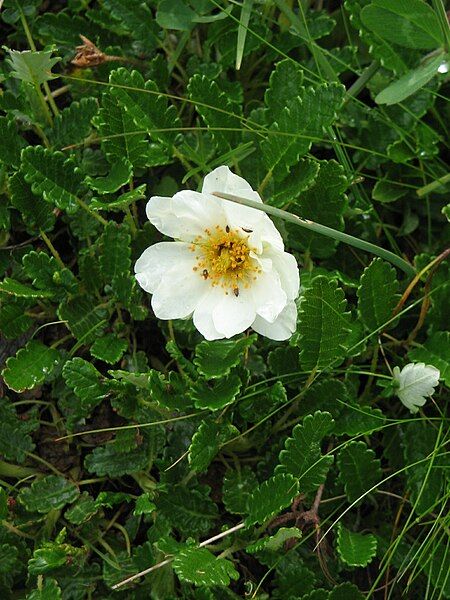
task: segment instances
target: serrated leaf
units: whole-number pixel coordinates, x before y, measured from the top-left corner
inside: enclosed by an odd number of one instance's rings
[[[296,527],[281,527],[276,533],[275,535],[265,537],[257,541],[246,548],[246,552],[251,554],[263,551],[277,552],[281,550],[285,543],[289,540],[301,538],[302,534],[301,530]]]
[[[300,303],[299,318],[297,329],[296,344],[300,349],[300,364],[305,369],[324,369],[341,362],[345,356],[346,341],[350,330],[349,325],[349,313],[345,312],[346,302],[343,290],[339,288],[337,282],[324,276],[318,276],[311,281],[311,286],[306,289]]]
[[[48,347],[36,340],[30,340],[26,346],[18,351],[15,357],[10,357],[6,362],[6,366],[3,371],[2,375],[7,386],[11,389],[17,392],[21,392],[27,389],[32,389],[43,382],[51,373],[58,362],[59,358],[59,352],[55,349]]]
[[[63,477],[55,475],[49,475],[41,479],[37,480],[29,487],[22,488],[19,493],[18,500],[25,506],[28,511],[33,512],[46,513],[53,509],[59,509],[67,504],[75,501],[80,493],[77,486]]]
[[[125,339],[119,338],[114,334],[110,333],[96,339],[90,349],[92,356],[109,364],[112,365],[118,362],[121,358],[123,354],[128,347],[128,343]]]
[[[196,346],[195,353],[195,357],[193,361],[197,368],[199,373],[208,379],[220,378],[230,373],[231,369],[241,363],[246,352],[255,341],[257,337],[256,334],[236,340],[230,340],[202,341]]]
[[[242,383],[239,377],[235,374],[225,376],[219,380],[214,382],[212,386],[205,381],[201,380],[192,385],[189,395],[193,401],[196,408],[213,410],[213,411],[221,409],[234,402],[240,390]]]
[[[329,161],[317,161],[319,171],[310,187],[301,193],[295,202],[290,205],[289,210],[302,218],[306,218],[340,231],[344,230],[344,223],[343,214],[347,204],[347,200],[344,193],[349,184],[343,167],[334,160]],[[295,249],[308,252],[313,256],[319,258],[326,258],[332,255],[335,251],[337,244],[336,240],[306,230],[291,224],[287,224],[291,246]],[[286,181],[290,182],[290,176],[280,184],[282,190]]]
[[[285,58],[277,63],[269,78],[269,87],[266,91],[264,97],[265,104],[267,108],[265,114],[266,120],[269,125],[277,121],[281,117],[284,107],[290,108],[295,102],[295,98],[303,93],[304,89],[302,88],[303,78],[303,71],[297,62]]]
[[[377,538],[371,534],[362,534],[350,531],[340,523],[338,524],[337,549],[341,560],[348,565],[353,566],[365,567],[370,563],[376,554],[377,544]]]
[[[8,294],[15,297],[24,298],[48,298],[53,296],[52,292],[48,290],[36,289],[17,281],[10,278],[6,278],[0,282],[0,292]]]
[[[145,469],[148,464],[147,446],[145,442],[136,448],[128,452],[122,452],[112,444],[101,447],[95,448],[94,451],[85,458],[85,467],[88,471],[101,477],[106,475],[112,478],[119,477]]]
[[[158,47],[159,38],[158,37],[159,30],[148,6],[144,3],[137,3],[133,0],[105,0],[104,6],[119,23],[124,26],[133,38],[140,41],[147,52],[151,51]]]
[[[124,107],[131,117],[137,127],[149,133],[151,137],[170,147],[174,144],[177,133],[176,128],[182,125],[174,106],[168,104],[167,98],[158,94],[158,88],[152,80],[145,81],[140,73],[135,70],[131,71],[121,68],[112,72],[110,76],[110,83],[117,87],[112,87],[112,93]]]
[[[66,268],[61,268],[54,257],[42,252],[32,251],[23,256],[22,261],[25,273],[32,279],[33,285],[40,289],[51,291],[55,296],[60,297],[66,293],[75,291],[76,287],[76,279],[70,270]]]
[[[431,396],[435,392],[434,388],[439,384],[440,372],[435,367],[421,363],[408,363],[401,371],[398,366],[394,367],[393,374],[393,383],[395,392],[405,406],[413,413],[417,413],[420,407],[424,405],[427,397]]]
[[[197,111],[210,129],[217,144],[219,151],[223,152],[227,150],[236,148],[238,146],[242,136],[241,131],[242,127],[241,122],[240,115],[235,104],[231,102],[225,93],[221,91],[216,82],[209,79],[205,75],[196,74],[189,80],[188,87],[189,98],[195,103]]]
[[[226,472],[223,482],[222,499],[227,511],[233,514],[246,514],[248,498],[252,494],[258,483],[255,473],[250,467],[246,466],[238,470]]]
[[[55,544],[50,546],[35,550],[33,554],[33,558],[28,561],[28,569],[30,574],[35,575],[43,574],[63,566],[67,563],[67,553],[63,547],[62,547]]]
[[[446,331],[433,333],[421,347],[416,347],[409,351],[408,356],[411,360],[424,362],[432,365],[440,370],[440,377],[444,380],[447,387],[450,387],[450,333]]]
[[[76,296],[63,302],[58,309],[58,315],[61,320],[66,321],[68,327],[75,337],[85,343],[89,343],[95,339],[101,332],[102,325],[106,323],[107,312],[104,308],[96,307],[93,299],[87,296]]]
[[[34,17],[40,4],[40,0],[21,0],[19,5],[16,0],[5,0],[2,8],[1,17],[5,23],[13,24],[20,20],[22,14],[28,17]]]
[[[192,470],[199,473],[206,471],[212,461],[219,450],[221,445],[239,433],[236,427],[228,423],[219,424],[212,421],[203,421],[200,425],[197,431],[193,436],[189,449],[188,459]]]
[[[202,492],[197,489],[190,489],[181,485],[176,485],[171,488],[170,493],[160,494],[155,501],[158,509],[170,522],[173,526],[186,536],[192,536],[196,538],[206,535],[211,528],[213,527],[218,516],[218,510],[216,505],[209,497],[205,491]]]
[[[46,578],[40,586],[36,589],[31,592],[26,596],[26,600],[60,600],[62,597],[62,593],[60,587],[55,579]]]
[[[248,498],[248,509],[249,515],[246,521],[246,525],[249,526],[259,523],[263,523],[279,513],[282,509],[290,505],[292,501],[298,493],[298,480],[290,474],[286,473],[279,473],[262,483]]]
[[[332,432],[334,424],[331,413],[318,411],[312,415],[308,415],[304,418],[303,423],[295,426],[292,433],[292,437],[288,438],[285,443],[285,449],[281,451],[279,457],[280,463],[277,467],[276,473],[289,473],[298,479],[301,493],[313,491],[324,482],[329,468],[334,460],[332,455],[321,455],[321,443],[323,438]]]
[[[315,88],[304,88],[301,94],[294,98],[289,107],[283,109],[278,119],[268,130],[269,135],[261,144],[261,149],[264,162],[268,170],[273,173],[275,179],[281,181],[289,174],[290,167],[297,163],[300,157],[306,154],[313,143],[324,138],[324,129],[332,124],[341,105],[345,89],[339,84],[322,84]]]
[[[98,109],[98,104],[96,99],[91,97],[87,97],[77,101],[73,101],[69,106],[65,108],[55,117],[49,137],[53,147],[58,149],[81,142],[88,136],[91,130],[91,121]]]
[[[126,227],[111,221],[105,227],[100,241],[101,247],[100,264],[104,280],[109,283],[113,281],[115,277],[123,275],[129,272],[131,264],[130,250],[131,237]]]
[[[35,446],[29,434],[35,430],[39,425],[37,419],[31,419],[23,420],[18,416],[14,407],[5,399],[0,399],[0,453],[4,458],[22,463],[24,462],[29,452],[32,452]]]
[[[392,316],[393,312],[398,300],[397,294],[399,285],[396,276],[396,272],[394,268],[380,258],[375,258],[363,272],[357,292],[358,296],[358,311],[362,320],[368,329],[372,332],[376,330],[387,322]]]
[[[133,514],[137,516],[139,515],[152,513],[156,509],[156,505],[151,501],[152,495],[149,493],[144,493],[136,499],[135,510],[134,508]]]
[[[5,165],[18,167],[20,164],[20,158],[21,150],[24,145],[24,140],[19,135],[15,124],[13,120],[5,116],[0,116],[0,138],[2,142],[0,145],[0,162],[3,162]]]
[[[173,563],[174,570],[178,576],[183,581],[187,581],[198,586],[212,587],[213,586],[228,586],[231,579],[236,580],[240,577],[238,573],[234,568],[233,563],[225,559],[217,558],[210,552],[204,548],[192,548],[186,547],[178,552],[175,556]]]
[[[71,214],[78,209],[77,199],[82,183],[82,174],[72,159],[68,158],[61,152],[54,152],[41,146],[29,146],[22,151],[22,161],[21,170],[26,181],[31,184],[32,192],[36,195],[41,196],[48,202],[61,209],[66,210]]]
[[[444,45],[443,32],[438,17],[431,7],[422,0],[397,0],[393,2],[389,0],[373,0],[371,4],[362,9],[360,17],[365,26],[383,39],[407,48],[431,50]]]
[[[75,357],[64,364],[62,374],[67,386],[73,390],[76,395],[81,401],[81,407],[88,416],[96,405],[97,406],[106,396],[108,392],[108,388],[102,380],[102,376],[92,364],[79,357]]]
[[[33,231],[49,231],[53,229],[56,219],[51,206],[42,199],[37,199],[33,193],[31,188],[25,180],[21,172],[17,172],[9,179],[9,185],[11,196],[11,203],[21,214],[27,228]]]
[[[401,438],[404,454],[405,466],[418,462],[415,466],[406,470],[407,487],[410,492],[410,499],[415,511],[419,515],[432,511],[441,496],[445,474],[448,470],[448,459],[444,457],[434,458],[438,430],[421,421],[413,421],[404,425]],[[445,449],[438,447],[437,452],[442,453]]]
[[[157,23],[163,28],[184,31],[189,31],[193,21],[197,15],[194,11],[181,0],[160,0],[156,16]]]
[[[267,203],[280,208],[287,209],[289,205],[301,196],[302,192],[311,186],[318,175],[321,163],[319,161],[310,159],[301,159],[297,165],[292,170],[288,176],[278,185],[275,188],[268,198]]]
[[[345,447],[340,450],[337,458],[337,462],[339,469],[339,476],[344,485],[345,492],[350,503],[352,503],[356,501],[376,484],[380,482],[382,475],[380,463],[372,449],[369,449],[365,443],[361,441],[351,441]]]
[[[117,102],[117,98],[110,92],[105,92],[102,97],[102,105],[98,113],[93,119],[93,123],[97,129],[100,137],[102,149],[105,153],[109,162],[113,165],[124,160],[128,161],[134,168],[144,167],[146,164],[146,156],[148,149],[148,144],[146,140],[146,133],[139,127],[134,122],[131,116],[121,104]]]
[[[51,58],[52,50],[46,51],[34,51],[30,50],[24,51],[9,50],[9,58],[5,60],[10,64],[12,76],[22,81],[30,83],[34,85],[39,85],[57,77],[51,70],[55,64],[62,59],[58,57]]]
[[[79,525],[87,521],[99,510],[99,506],[94,499],[87,492],[83,492],[76,501],[65,513],[65,517],[71,524]]]
[[[439,68],[445,60],[445,55],[442,51],[442,53],[420,64],[417,68],[410,71],[381,91],[375,98],[375,102],[378,104],[392,105],[401,102],[416,92],[428,83],[434,77],[439,74]]]
[[[276,573],[274,585],[273,597],[281,600],[303,597],[304,594],[315,588],[316,580],[315,574],[306,566],[304,561],[299,553],[294,550],[277,559],[275,565]]]
[[[133,172],[131,163],[127,159],[117,160],[117,162],[111,166],[111,170],[109,174],[103,177],[93,178],[89,176],[85,179],[86,184],[92,189],[103,195],[106,194],[112,194],[128,183],[132,176]],[[108,205],[105,207],[101,207],[108,209]]]

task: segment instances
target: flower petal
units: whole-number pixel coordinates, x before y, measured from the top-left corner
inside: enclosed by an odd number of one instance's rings
[[[201,276],[193,273],[192,269],[186,269],[185,264],[181,262],[170,270],[164,274],[160,283],[153,294],[151,304],[156,317],[160,319],[183,319],[191,316],[197,306],[210,288],[210,284],[204,280]]]
[[[270,323],[258,315],[251,326],[256,332],[273,340],[280,341],[289,339],[294,332],[295,332],[297,320],[297,309],[294,302],[289,302],[274,322]]]
[[[231,337],[246,330],[251,325],[255,318],[256,313],[253,300],[248,290],[243,289],[237,298],[232,292],[225,296],[225,293],[213,309],[212,316],[214,327],[227,338]]]
[[[149,293],[153,293],[161,282],[165,274],[171,270],[174,266],[181,266],[186,271],[191,273],[196,261],[194,253],[189,250],[189,244],[182,242],[161,242],[153,245],[145,250],[137,260],[134,269],[136,274],[136,278],[141,287]]]
[[[221,200],[212,196],[208,196],[189,190],[184,190],[177,193],[171,198],[155,196],[148,201],[146,209],[147,216],[151,223],[162,233],[173,238],[185,241],[192,241],[196,236],[204,234],[205,228],[211,227],[217,224],[227,224]]]
[[[223,290],[217,287],[213,287],[201,300],[195,309],[193,316],[193,322],[198,331],[208,340],[224,339],[224,334],[217,331],[214,325],[212,314],[215,307],[222,296]]]
[[[281,285],[289,300],[295,300],[299,294],[300,279],[299,272],[299,268],[296,259],[292,254],[285,252],[280,252],[272,250],[272,251],[267,252],[267,256],[271,258],[274,270],[279,274]]]
[[[280,278],[277,272],[273,271],[263,272],[255,281],[251,283],[249,290],[252,296],[257,315],[261,316],[262,318],[272,324],[285,307],[287,302],[287,296],[281,285]]]

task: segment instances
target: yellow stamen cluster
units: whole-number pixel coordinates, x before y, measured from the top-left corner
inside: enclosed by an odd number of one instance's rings
[[[196,252],[197,265],[193,268],[202,278],[211,282],[212,286],[220,285],[228,295],[230,289],[235,296],[239,296],[239,286],[248,287],[251,279],[256,279],[257,274],[262,271],[250,256],[251,249],[248,244],[248,233],[243,229],[231,229],[228,225],[224,228],[217,225],[214,230],[204,229],[204,235],[196,237],[190,247],[191,251]]]

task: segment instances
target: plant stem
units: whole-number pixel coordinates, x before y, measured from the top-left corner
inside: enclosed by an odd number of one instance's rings
[[[101,216],[101,215],[94,211],[82,200],[78,198],[76,200],[80,207],[88,213],[103,225],[106,226],[109,222]]]
[[[450,180],[450,173],[447,173],[446,175],[418,189],[417,189],[416,193],[420,198],[432,192],[439,187],[449,182]]]
[[[408,276],[412,277],[416,275],[416,271],[410,264],[400,257],[385,249],[366,241],[309,220],[300,218],[298,216],[278,208],[234,195],[220,192],[213,192],[213,195],[239,204],[260,210],[266,213],[282,219],[319,234],[324,235],[380,257],[390,262],[405,272]]]
[[[65,267],[64,263],[55,247],[53,245],[51,241],[43,230],[40,230],[40,234],[45,243],[58,264],[63,270]]]
[[[368,66],[358,78],[350,87],[347,91],[346,96],[344,100],[344,104],[348,102],[352,97],[357,97],[367,83],[374,75],[380,67],[380,63],[376,60]]]

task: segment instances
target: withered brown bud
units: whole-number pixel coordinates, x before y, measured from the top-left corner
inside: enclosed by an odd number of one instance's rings
[[[109,60],[108,59],[107,55],[97,48],[94,43],[84,36],[80,34],[83,44],[76,47],[77,52],[71,63],[80,68],[88,68],[100,65]]]

